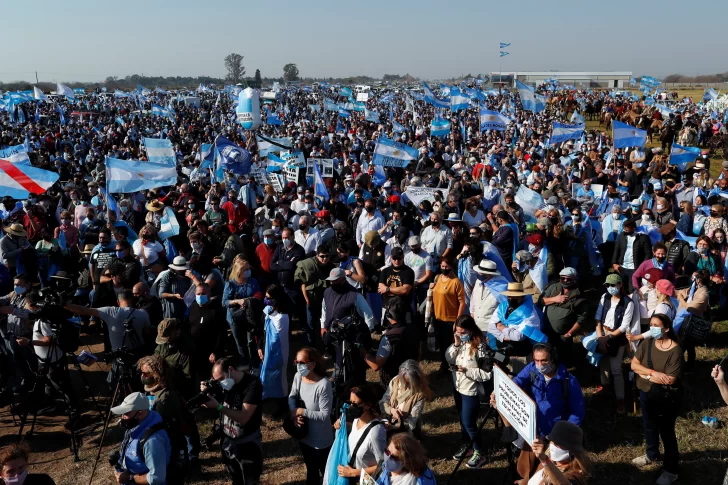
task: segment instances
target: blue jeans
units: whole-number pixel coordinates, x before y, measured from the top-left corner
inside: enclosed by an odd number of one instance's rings
[[[369,304],[373,314],[375,322],[375,325],[381,324],[382,318],[383,300],[381,294],[375,292],[373,293],[366,293],[366,299]]]
[[[241,361],[243,365],[252,365],[259,360],[257,354],[255,347],[255,343],[252,335],[241,326],[233,322],[228,321],[229,327],[231,328],[238,352],[241,357]]]
[[[480,438],[476,439],[477,429],[477,419],[481,408],[478,395],[472,396],[463,395],[455,390],[454,397],[456,408],[460,417],[461,434],[464,442],[473,441],[473,448],[475,452],[480,451]]]
[[[664,409],[659,414],[654,411],[655,404],[648,404],[647,399],[647,393],[640,389],[640,404],[642,411],[642,417],[645,436],[646,448],[646,453],[648,458],[653,461],[659,459],[659,442],[661,437],[664,449],[663,466],[664,470],[674,474],[678,474],[679,466],[679,453],[675,430],[675,424],[678,413],[677,409]]]

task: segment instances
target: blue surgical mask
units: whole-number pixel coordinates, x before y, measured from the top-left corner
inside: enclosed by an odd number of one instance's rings
[[[657,327],[651,326],[650,329],[650,334],[653,339],[658,339],[662,338],[663,333],[663,329],[661,327]]]
[[[471,338],[471,335],[469,334],[466,334],[462,335],[458,335],[458,336],[461,341],[461,342],[466,343],[470,342]]]
[[[615,296],[619,295],[620,291],[620,288],[616,287],[608,287],[607,290],[610,295]]]
[[[306,364],[301,363],[297,364],[297,371],[302,377],[306,377],[309,375],[310,371],[307,364]]]
[[[707,254],[708,250],[708,248],[706,247],[698,247],[697,250],[698,254],[704,255]]]
[[[124,251],[116,251],[116,256],[118,259],[122,259],[124,256]]]
[[[124,213],[128,212],[129,208],[126,206],[121,206],[120,209],[122,213]]]
[[[25,293],[26,292],[26,288],[18,286],[14,286],[14,292],[19,295],[21,295]]]
[[[197,295],[196,294],[195,299],[198,304],[198,305],[202,305],[206,304],[209,300],[209,298],[207,295],[201,294],[203,295]]]
[[[395,460],[390,456],[389,456],[385,459],[384,463],[384,467],[387,471],[395,473],[399,472],[402,469],[403,465],[400,461]]]
[[[542,374],[546,374],[550,373],[553,369],[553,366],[549,363],[545,363],[547,364],[540,365],[536,365],[537,370]]]
[[[400,225],[401,223],[401,221],[399,220],[392,220],[392,224],[396,226]]]
[[[252,271],[250,270],[246,270],[243,272],[243,276],[246,278],[250,278],[252,274]]]
[[[269,246],[273,244],[273,239],[271,238],[266,237],[265,239],[264,237],[264,243]]]

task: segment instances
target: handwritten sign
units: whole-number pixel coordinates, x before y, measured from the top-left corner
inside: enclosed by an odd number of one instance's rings
[[[497,409],[526,442],[531,446],[536,438],[536,404],[523,390],[514,383],[506,373],[496,366],[494,366],[494,390]]]
[[[315,163],[318,167],[322,177],[325,178],[329,178],[333,177],[334,166],[333,159],[329,159],[309,158],[307,162],[307,177],[314,177],[314,171],[313,167]]]
[[[448,190],[449,189],[422,187],[415,187],[409,186],[404,193],[411,202],[417,206],[424,200],[434,201],[434,196],[436,192],[440,192],[442,195],[442,200],[447,200]]]
[[[250,173],[252,175],[253,175],[257,183],[261,186],[263,186],[269,183],[268,175],[264,167],[252,167]]]

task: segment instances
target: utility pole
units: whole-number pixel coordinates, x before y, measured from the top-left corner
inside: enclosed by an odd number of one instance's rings
[[[38,75],[36,70],[35,72],[36,80],[36,84],[40,83],[39,82],[38,79]]]

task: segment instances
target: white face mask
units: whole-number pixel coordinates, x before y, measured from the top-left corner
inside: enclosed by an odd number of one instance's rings
[[[23,485],[28,475],[28,470],[25,470],[24,472],[14,477],[4,478],[3,479],[6,484],[11,485]]]
[[[570,454],[568,450],[563,450],[557,446],[552,442],[549,447],[549,453],[552,461],[559,462],[565,461],[570,459]]]
[[[231,390],[235,383],[233,379],[229,377],[224,379],[219,382],[220,386],[223,390],[227,391]]]
[[[620,213],[612,213],[612,216],[614,220],[618,220],[620,217]]]

